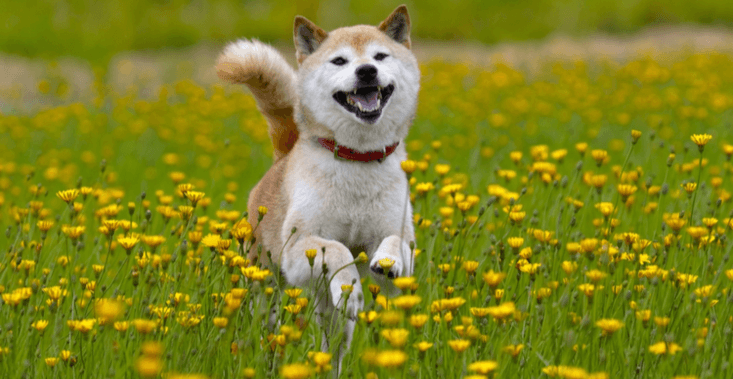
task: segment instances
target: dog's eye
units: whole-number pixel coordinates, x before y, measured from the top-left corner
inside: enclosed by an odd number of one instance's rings
[[[375,60],[380,61],[381,61],[387,57],[388,57],[388,54],[382,53],[377,53],[374,57]]]
[[[338,66],[341,66],[347,63],[347,60],[342,57],[338,57],[332,60],[331,59],[331,63]]]

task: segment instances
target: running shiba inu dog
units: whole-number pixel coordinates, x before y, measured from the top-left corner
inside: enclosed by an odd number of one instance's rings
[[[340,28],[327,33],[306,18],[297,16],[294,23],[294,39],[299,70],[295,72],[274,48],[255,40],[242,40],[229,44],[218,59],[216,72],[223,81],[248,85],[267,121],[274,149],[274,164],[250,193],[248,204],[250,223],[257,224],[258,206],[267,206],[268,212],[255,231],[255,242],[271,253],[272,260],[292,286],[306,286],[323,273],[322,267],[327,267],[326,276],[330,281],[329,288],[315,289],[328,299],[318,312],[342,310],[347,317],[345,329],[345,347],[349,346],[356,317],[363,306],[363,295],[360,278],[371,274],[383,287],[391,285],[386,278],[411,275],[413,267],[413,255],[410,244],[414,239],[408,181],[400,166],[406,155],[403,141],[415,115],[420,75],[417,62],[410,50],[410,19],[405,5],[399,7],[377,27],[362,25]],[[351,264],[360,252],[367,252],[370,270]],[[378,262],[387,257],[395,263],[386,272]],[[310,250],[317,250],[313,270],[305,253]],[[353,290],[345,297],[342,290],[353,284]],[[256,248],[249,252],[251,260],[257,257]]]

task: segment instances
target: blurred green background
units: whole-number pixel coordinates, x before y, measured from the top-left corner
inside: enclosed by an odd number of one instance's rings
[[[304,15],[327,29],[359,23],[377,24],[402,2],[381,0],[366,1],[318,0],[297,1],[281,0],[88,0],[39,0],[35,1],[5,0],[0,8],[0,51],[31,57],[51,58],[74,56],[94,62],[104,62],[120,51],[183,47],[203,42],[218,43],[244,36],[255,36],[264,41],[290,40],[293,15]],[[482,1],[452,0],[405,1],[415,22],[413,34],[416,38],[440,40],[467,40],[485,43],[539,39],[556,32],[576,36],[599,32],[615,34],[633,32],[647,25],[690,23],[733,25],[733,2],[726,0],[559,0],[504,0]]]

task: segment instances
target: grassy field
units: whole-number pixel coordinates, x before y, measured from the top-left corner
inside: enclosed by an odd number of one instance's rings
[[[438,62],[425,63],[417,118],[406,144],[415,169],[410,175],[417,230],[415,277],[396,280],[404,295],[387,299],[368,279],[362,285],[367,295],[349,355],[343,359],[344,377],[653,378],[719,378],[732,376],[733,268],[730,258],[733,133],[733,79],[730,55],[692,55],[667,66],[645,59],[620,66],[556,65],[533,81],[506,65],[488,70]],[[203,88],[192,82],[171,83],[152,101],[106,93],[104,81],[97,80],[98,97],[92,102],[51,108],[31,115],[0,114],[0,288],[0,370],[6,378],[131,378],[327,377],[332,369],[330,356],[317,353],[323,335],[314,320],[314,297],[311,290],[289,288],[275,268],[254,266],[242,256],[255,226],[242,223],[248,192],[271,164],[266,124],[247,93],[223,87]],[[51,98],[58,95],[51,82],[42,82],[38,90]],[[280,323],[267,326],[268,308],[277,309]]]
[[[202,42],[212,42],[218,45],[242,36],[255,36],[266,41],[291,41],[293,16],[297,14],[304,15],[328,30],[341,26],[361,23],[378,24],[401,2],[381,0],[368,2],[346,2],[335,0],[221,0],[199,1],[169,0],[114,0],[100,1],[78,0],[40,0],[24,1],[10,0],[5,2],[0,17],[0,51],[25,56],[49,58],[73,56],[104,63],[120,51],[189,46]],[[414,22],[414,36],[418,38],[440,40],[462,39],[490,43],[539,39],[554,33],[578,36],[599,32],[616,34],[634,32],[645,26],[681,23],[697,23],[728,26],[733,25],[733,9],[728,2],[719,0],[669,1],[650,0],[620,1],[613,0],[561,1],[527,0],[522,1],[423,0],[406,1]]]

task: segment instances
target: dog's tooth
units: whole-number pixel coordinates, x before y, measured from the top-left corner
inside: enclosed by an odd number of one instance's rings
[[[377,109],[381,107],[381,99],[379,98],[378,97],[376,107]]]

